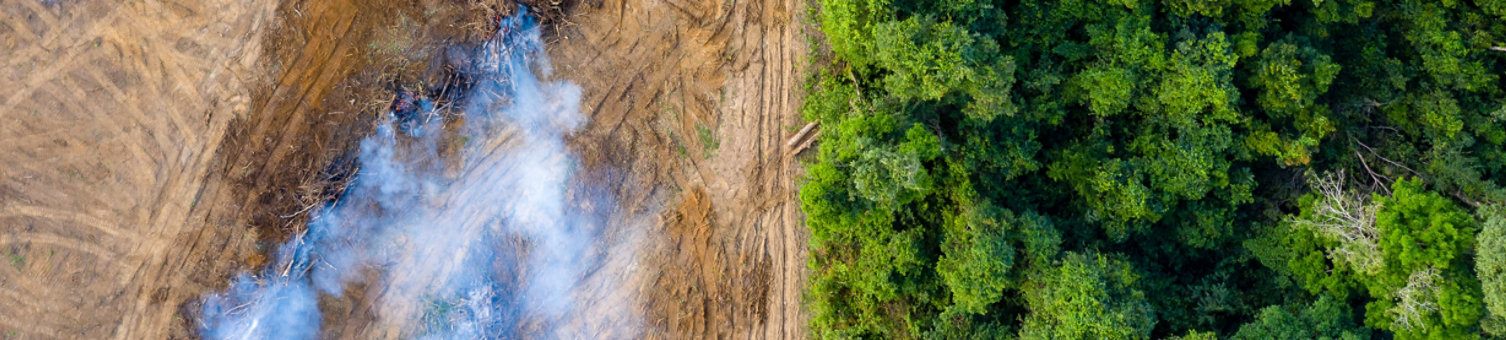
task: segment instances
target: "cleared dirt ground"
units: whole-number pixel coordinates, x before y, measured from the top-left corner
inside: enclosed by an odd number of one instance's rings
[[[232,273],[265,265],[264,251],[303,227],[306,207],[332,196],[348,171],[353,143],[369,131],[396,88],[433,89],[444,85],[445,45],[478,39],[494,6],[461,1],[253,0],[0,0],[0,145],[0,338],[158,339],[192,337],[194,299],[223,287]],[[583,85],[591,123],[572,143],[590,170],[617,182],[622,219],[654,219],[633,286],[648,334],[666,338],[713,337],[803,338],[800,295],[804,277],[804,232],[794,195],[800,168],[783,141],[800,125],[797,112],[804,66],[803,2],[782,0],[750,0],[698,3],[662,0],[602,0],[574,5],[555,26],[552,49],[557,75]],[[324,304],[328,337],[381,337],[360,327],[370,315],[359,292]]]
[[[582,84],[586,91],[583,108],[591,118],[591,127],[575,141],[588,165],[629,170],[648,190],[630,191],[624,202],[664,202],[655,242],[647,252],[649,266],[639,287],[649,336],[667,338],[803,338],[805,319],[800,299],[806,274],[805,252],[807,237],[795,190],[802,169],[785,140],[806,123],[799,119],[807,54],[805,2],[794,0],[685,1],[681,0],[596,0],[580,4],[561,25],[551,51],[559,75]]]
[[[229,122],[251,113],[250,87],[256,80],[261,38],[276,3],[231,0],[187,1],[68,1],[2,0],[0,8],[0,138],[0,232],[0,250],[7,263],[0,271],[0,336],[26,338],[150,339],[187,335],[179,311],[181,303],[223,280],[225,271],[238,267],[254,250],[250,230],[210,223],[208,204],[233,204],[203,196]]]
[[[190,1],[2,0],[0,8],[0,48],[5,67],[0,69],[0,182],[0,251],[8,264],[0,271],[0,338],[160,339],[192,337],[192,300],[223,287],[232,272],[256,268],[266,261],[263,251],[302,225],[301,209],[324,198],[355,141],[366,132],[396,87],[423,81],[424,67],[397,53],[424,56],[427,50],[398,38],[424,39],[441,29],[419,29],[405,18],[419,15],[419,4],[375,1]]]

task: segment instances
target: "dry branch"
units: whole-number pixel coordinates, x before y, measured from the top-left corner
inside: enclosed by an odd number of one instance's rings
[[[1386,176],[1376,174],[1369,166],[1363,155],[1357,150],[1354,152],[1361,162],[1363,167],[1372,179],[1375,186],[1379,187],[1389,195],[1391,194],[1388,184],[1392,181]],[[1386,178],[1386,181],[1381,181],[1381,178]]]
[[[1338,172],[1314,179],[1315,188],[1319,197],[1313,204],[1311,218],[1300,218],[1293,221],[1299,226],[1309,228],[1321,234],[1336,239],[1341,244],[1338,248],[1330,250],[1329,257],[1350,263],[1357,272],[1369,273],[1379,269],[1382,264],[1382,256],[1378,248],[1379,231],[1375,225],[1376,215],[1381,205],[1375,202],[1370,202],[1364,194],[1344,190],[1344,173]]]
[[[1355,140],[1355,143],[1366,149],[1372,155],[1381,160],[1405,170],[1417,176],[1421,176],[1422,174],[1402,164],[1389,159],[1382,156],[1372,148],[1362,142]]]
[[[1440,277],[1438,270],[1432,266],[1409,275],[1407,285],[1395,292],[1397,304],[1387,311],[1394,314],[1394,323],[1401,328],[1410,330],[1416,327],[1425,327],[1422,321],[1423,317],[1439,310],[1436,301],[1439,288],[1434,284]]]

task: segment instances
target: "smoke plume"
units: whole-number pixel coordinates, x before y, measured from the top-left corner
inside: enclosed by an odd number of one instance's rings
[[[566,136],[584,124],[578,108],[580,88],[567,82],[545,81],[552,73],[534,20],[525,13],[502,19],[497,35],[477,49],[466,71],[475,84],[461,102],[465,123],[457,129],[445,129],[441,119],[426,113],[389,115],[385,124],[360,144],[357,175],[341,198],[316,212],[305,232],[277,248],[274,264],[258,272],[238,275],[226,291],[205,296],[199,325],[202,336],[215,339],[307,339],[319,336],[321,327],[320,296],[341,296],[352,283],[366,283],[381,326],[398,330],[403,338],[467,339],[523,336],[560,337],[585,335],[585,330],[572,329],[560,320],[580,306],[580,288],[589,269],[601,266],[606,247],[600,239],[602,219],[591,210],[611,206],[610,198],[582,188],[588,186],[576,180],[575,161],[564,144]],[[457,153],[440,157],[439,150],[459,144]]]

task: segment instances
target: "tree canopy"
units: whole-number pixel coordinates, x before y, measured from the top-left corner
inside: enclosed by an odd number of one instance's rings
[[[819,71],[809,83],[803,116],[823,126],[799,196],[812,235],[808,300],[813,336],[836,338],[1206,338],[1449,339],[1506,336],[1506,215],[1500,207],[1506,200],[1506,59],[1506,2],[1495,0],[1171,0],[1047,1],[961,0],[817,0],[813,15],[825,37],[815,42]]]

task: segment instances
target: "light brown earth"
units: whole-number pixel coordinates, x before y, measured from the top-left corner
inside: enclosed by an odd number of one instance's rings
[[[800,300],[806,275],[805,252],[807,237],[795,190],[802,169],[784,140],[805,124],[799,117],[806,66],[805,3],[797,0],[729,0],[725,1],[643,0],[602,0],[585,2],[569,15],[550,49],[558,74],[581,84],[587,90],[582,109],[591,117],[591,126],[576,142],[588,164],[628,169],[653,188],[625,201],[651,201],[668,196],[655,237],[659,240],[646,254],[650,268],[639,287],[649,335],[662,338],[804,338],[806,321]]]
[[[420,71],[376,49],[412,51],[417,49],[366,44],[382,36],[426,36],[394,34],[404,14],[417,15],[416,5],[397,6],[376,1],[206,1],[0,0],[0,100],[0,231],[0,250],[7,264],[0,269],[0,338],[160,339],[192,337],[191,300],[224,287],[232,272],[259,267],[265,260],[264,250],[302,222],[299,210],[329,193],[324,185],[355,140],[368,130],[373,106],[384,106],[391,92],[378,84]],[[384,39],[395,46],[401,39]]]
[[[232,273],[265,265],[265,250],[303,227],[305,208],[335,194],[348,172],[353,143],[368,131],[395,88],[431,88],[443,82],[444,44],[478,39],[486,30],[477,21],[491,14],[486,7],[465,1],[253,0],[0,0],[0,157],[0,338],[160,339],[193,337],[193,300],[223,287]],[[552,49],[558,76],[578,82],[587,90],[584,106],[593,121],[573,142],[588,167],[619,181],[620,220],[656,219],[630,295],[641,296],[645,333],[667,338],[712,337],[792,338],[805,336],[800,294],[804,276],[804,230],[794,197],[800,169],[782,142],[796,127],[805,52],[802,28],[804,5],[799,1],[769,0],[695,3],[660,0],[605,0],[577,5],[559,22]],[[325,301],[327,337],[381,337],[360,327],[371,317],[358,290],[341,301]]]
[[[6,258],[0,273],[0,335],[21,338],[156,339],[186,335],[186,322],[179,313],[180,302],[223,280],[225,271],[239,267],[254,249],[249,228],[218,228],[206,219],[214,197],[202,197],[230,122],[251,112],[250,86],[255,82],[262,35],[276,3],[235,0],[73,1],[0,0],[0,147],[0,251]]]

